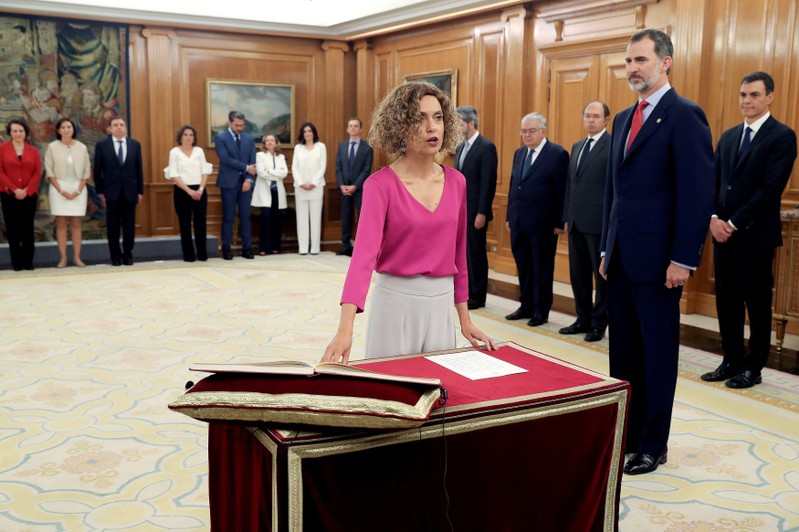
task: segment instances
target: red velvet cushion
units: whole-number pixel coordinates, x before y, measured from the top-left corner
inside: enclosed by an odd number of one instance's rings
[[[217,373],[201,380],[176,401],[170,404],[169,408],[199,420],[212,421],[265,422],[271,423],[364,428],[407,428],[419,426],[426,421],[440,395],[438,387],[328,375],[302,376],[235,373]]]

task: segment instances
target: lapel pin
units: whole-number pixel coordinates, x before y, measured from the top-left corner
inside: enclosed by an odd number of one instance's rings
[[[656,121],[657,125],[658,124],[662,121],[661,120],[659,117]]]

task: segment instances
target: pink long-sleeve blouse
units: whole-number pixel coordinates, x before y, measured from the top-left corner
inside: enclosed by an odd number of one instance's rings
[[[445,182],[441,199],[435,211],[431,212],[411,195],[394,171],[389,167],[385,167],[366,179],[363,189],[363,199],[353,256],[346,277],[341,302],[355,304],[359,312],[363,311],[373,271],[404,277],[420,275],[432,277],[454,276],[454,303],[466,302],[468,298],[468,276],[466,258],[466,184],[464,176],[453,168],[445,167]]]

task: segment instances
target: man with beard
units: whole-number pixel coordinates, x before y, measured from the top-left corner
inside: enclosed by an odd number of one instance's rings
[[[643,30],[631,36],[626,53],[628,85],[639,95],[639,102],[615,116],[611,135],[601,243],[602,262],[600,268],[607,280],[610,375],[629,381],[632,391],[625,453],[632,455],[623,468],[626,474],[650,473],[667,460],[667,447],[678,368],[680,302],[683,286],[700,263],[713,204],[714,168],[711,134],[704,112],[694,103],[678,95],[668,82],[674,47],[668,35],[658,30]]]

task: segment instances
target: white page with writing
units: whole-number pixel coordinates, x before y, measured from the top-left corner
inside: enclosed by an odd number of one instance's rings
[[[471,380],[477,380],[521,373],[526,372],[527,370],[486,354],[476,351],[466,351],[464,352],[440,355],[433,355],[425,358]]]

